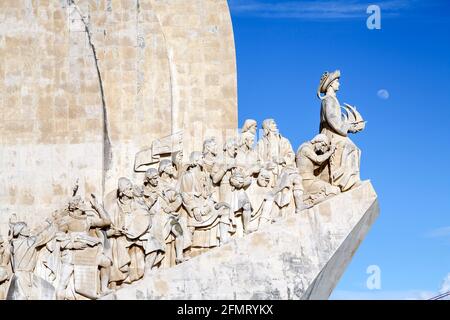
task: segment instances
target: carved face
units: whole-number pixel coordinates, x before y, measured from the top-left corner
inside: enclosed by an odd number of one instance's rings
[[[121,188],[120,192],[121,196],[125,196],[129,198],[133,198],[134,193],[133,192],[133,187],[131,183],[132,182],[129,182]]]
[[[78,196],[77,196],[73,198],[69,201],[69,203],[68,207],[69,211],[73,212],[80,208],[82,201],[80,197]]]
[[[182,163],[183,159],[183,153],[184,152],[180,151],[176,154],[176,156],[174,160],[175,160],[175,164],[179,165],[180,164]]]
[[[314,145],[314,151],[318,154],[322,154],[326,153],[329,149],[329,147],[327,143],[323,141],[319,141],[321,142],[316,142]]]
[[[277,124],[276,125],[275,121],[272,120],[269,125],[269,130],[272,132],[276,132],[278,131]]]
[[[257,124],[255,124],[251,126],[248,130],[248,132],[253,133],[251,134],[255,135],[257,131]]]
[[[172,176],[174,173],[174,166],[171,164],[167,166],[164,170],[164,172],[170,176]]]
[[[338,91],[340,87],[340,84],[339,79],[335,79],[335,81],[334,79],[330,85],[334,90],[334,91]]]
[[[264,187],[268,186],[268,185],[270,182],[270,176],[267,174],[260,174],[258,177],[257,182],[259,186]]]
[[[200,167],[200,169],[203,165],[203,158],[202,153],[198,152],[192,152],[190,158],[190,162],[192,167]]]
[[[158,176],[155,176],[147,178],[148,183],[152,186],[154,187],[158,186],[159,182],[159,178]]]
[[[270,133],[277,133],[278,131],[277,125],[273,119],[268,119],[263,122],[263,126],[264,134],[267,135]]]
[[[226,150],[229,156],[234,157],[236,156],[237,152],[237,147],[236,143],[232,143],[227,146],[227,150]]]
[[[210,142],[206,144],[205,149],[206,149],[205,151],[213,155],[216,155],[217,153],[217,146],[216,142],[212,140],[211,142],[210,140]]]

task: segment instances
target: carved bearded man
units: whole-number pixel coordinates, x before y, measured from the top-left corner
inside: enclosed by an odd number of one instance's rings
[[[219,184],[213,182],[212,179],[213,170],[218,161],[217,150],[217,143],[215,138],[211,137],[206,139],[203,144],[203,148],[202,153],[203,157],[202,166],[203,170],[209,177],[211,181],[212,189],[212,197],[215,201],[219,201],[220,197],[219,190]]]
[[[106,232],[111,241],[111,247],[113,264],[111,269],[110,282],[110,286],[114,288],[124,283],[130,283],[136,281],[144,276],[145,265],[144,242],[146,241],[145,236],[150,224],[150,216],[144,203],[136,194],[134,186],[130,180],[122,177],[118,182],[118,188],[116,193],[108,195],[105,207],[111,218],[111,228]]]
[[[261,169],[260,163],[257,152],[253,148],[255,140],[255,135],[251,132],[247,131],[242,133],[240,138],[241,144],[237,151],[236,160],[238,166],[244,169],[247,175],[252,176],[257,175]]]
[[[325,72],[321,79],[317,94],[321,101],[320,128],[320,133],[325,134],[333,145],[336,145],[336,150],[330,158],[329,171],[329,177],[325,177],[332,185],[337,186],[344,192],[360,184],[360,158],[361,152],[349,138],[347,133],[356,133],[364,129],[364,125],[363,121],[355,122],[348,121],[348,117],[343,115],[340,104],[337,98],[336,94],[340,87],[339,78],[340,80],[340,70],[331,73]],[[325,97],[320,95],[325,93]]]
[[[176,170],[171,159],[163,159],[159,164],[158,171],[160,178],[161,185],[165,188],[175,188],[177,183],[176,176]]]
[[[289,140],[283,137],[278,131],[277,125],[273,119],[267,119],[263,121],[262,127],[264,132],[263,137],[258,142],[257,146],[258,156],[262,166],[274,173],[274,179],[273,183],[277,183],[278,178],[281,174],[282,169],[286,166],[290,167],[294,165],[295,161],[295,155]]]
[[[257,127],[257,123],[256,120],[250,119],[245,120],[245,121],[241,130],[241,136],[239,142],[239,148],[247,143],[243,138],[244,138],[244,134],[248,134],[253,136],[253,144],[249,147],[253,148],[254,147],[253,145],[256,140]],[[248,147],[244,147],[245,150]]]

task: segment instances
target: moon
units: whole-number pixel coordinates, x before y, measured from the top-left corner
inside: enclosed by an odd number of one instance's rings
[[[388,99],[390,95],[388,91],[385,89],[380,89],[379,91],[378,89],[377,96],[381,99],[386,100]]]

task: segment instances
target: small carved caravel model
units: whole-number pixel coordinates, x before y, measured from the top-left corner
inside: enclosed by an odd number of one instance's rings
[[[337,95],[340,85],[340,72],[325,72],[321,78],[317,94],[321,101],[320,133],[299,146],[296,155],[289,140],[280,134],[274,119],[265,119],[262,124],[262,137],[256,142],[258,123],[251,119],[245,121],[240,134],[220,145],[215,137],[205,138],[202,151],[191,151],[188,163],[183,163],[182,139],[179,133],[154,142],[150,148],[136,154],[135,173],[142,172],[143,180],[137,184],[125,177],[119,178],[116,189],[106,196],[102,205],[93,194],[86,203],[78,193],[78,182],[74,187],[69,203],[35,229],[30,229],[25,221],[18,221],[15,215],[11,217],[9,236],[0,238],[0,299],[96,299],[137,281],[151,277],[157,269],[172,267],[213,248],[225,245],[234,238],[243,237],[273,223],[309,208],[338,194],[357,187],[360,183],[360,151],[347,135],[363,131],[366,123],[356,108],[348,104],[340,105]]]

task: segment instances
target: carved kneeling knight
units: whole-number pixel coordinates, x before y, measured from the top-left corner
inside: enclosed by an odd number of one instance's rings
[[[327,170],[328,161],[336,149],[335,146],[331,146],[327,136],[323,134],[318,134],[310,141],[306,142],[299,147],[296,158],[297,166],[302,177],[303,185],[305,194],[304,197],[305,204],[310,205],[314,205],[324,200],[329,197],[340,193],[340,189],[321,179],[320,176],[323,170]]]

